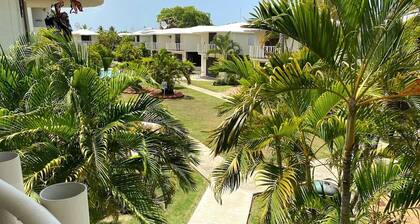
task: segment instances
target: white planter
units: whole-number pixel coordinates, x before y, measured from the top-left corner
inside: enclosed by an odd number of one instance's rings
[[[17,223],[32,224],[61,224],[48,210],[26,195],[21,191],[15,188],[15,187],[0,179],[0,207],[2,207],[3,211],[0,215],[0,224],[13,224]],[[22,222],[16,222],[16,217]]]
[[[17,153],[11,152],[0,152],[0,179],[11,185],[23,193],[23,181],[20,158]],[[14,224],[18,221],[16,218],[4,209],[0,209],[0,223]]]
[[[19,157],[17,153],[13,152],[0,152],[0,178],[4,180],[6,182],[13,186],[17,189],[23,192],[24,188],[23,183],[22,171],[21,166],[21,162]]]
[[[71,182],[67,183],[61,183],[49,186],[40,192],[41,204],[45,206],[62,224],[89,224],[89,211],[87,193],[87,189],[86,185],[79,183],[74,183]]]

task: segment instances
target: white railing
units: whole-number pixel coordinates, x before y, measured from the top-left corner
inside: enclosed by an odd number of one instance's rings
[[[198,44],[197,47],[197,52],[203,54],[207,54],[209,50],[211,50],[216,49],[216,45],[214,44]]]
[[[275,46],[250,46],[249,50],[249,54],[250,58],[257,59],[268,59],[269,56],[275,53],[279,50],[279,48]]]
[[[146,49],[153,51],[158,51],[158,50],[166,48],[166,44],[165,43],[157,42],[148,42],[150,43],[145,43]]]
[[[166,48],[167,50],[176,51],[181,51],[183,48],[183,44],[179,43],[166,43]]]

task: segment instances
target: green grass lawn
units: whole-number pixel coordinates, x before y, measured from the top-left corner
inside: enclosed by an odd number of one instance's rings
[[[196,189],[188,192],[184,192],[179,188],[174,194],[172,203],[169,205],[164,214],[169,224],[183,224],[187,223],[194,211],[206,189],[208,185],[207,180],[197,172],[193,174],[196,181]],[[135,218],[130,215],[120,215],[118,224],[137,224],[139,223]],[[110,224],[112,223],[110,219],[105,220],[107,221],[100,222],[100,224]]]
[[[234,87],[234,86],[227,85],[221,86],[215,86],[213,85],[213,81],[206,81],[192,80],[192,85],[199,87],[216,92],[224,92]]]
[[[194,175],[197,185],[195,191],[185,192],[181,191],[183,190],[178,190],[175,194],[172,203],[168,207],[165,214],[169,224],[180,224],[187,223],[194,211],[206,189],[208,185],[208,183],[206,179],[198,173]]]
[[[169,99],[162,102],[163,106],[179,120],[189,132],[191,136],[208,145],[208,140],[211,130],[215,129],[223,120],[223,117],[217,117],[218,110],[215,108],[223,103],[223,101],[219,99],[187,88],[180,87],[176,90],[183,92],[186,97],[179,99]],[[180,189],[176,191],[172,202],[168,207],[165,214],[169,224],[182,224],[187,223],[206,189],[208,185],[207,180],[199,174],[194,174],[197,184],[195,191],[191,191],[186,193]],[[119,218],[121,224],[133,224],[138,223],[134,218],[128,215],[124,215]],[[127,99],[134,96],[131,95],[126,95],[122,98]],[[107,224],[110,222],[103,222],[103,224]]]
[[[209,139],[210,131],[214,130],[223,120],[223,117],[217,117],[218,110],[215,108],[223,103],[223,101],[217,98],[189,89],[180,87],[178,90],[184,93],[185,97],[180,99],[175,99],[167,100],[163,101],[163,104],[184,126],[189,131],[191,136],[197,139],[205,144],[209,144]]]

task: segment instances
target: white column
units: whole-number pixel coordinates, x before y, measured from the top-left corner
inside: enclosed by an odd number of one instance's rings
[[[34,24],[33,20],[32,9],[31,7],[27,7],[27,16],[29,32],[32,33],[34,32]]]
[[[204,52],[201,56],[201,76],[207,76],[207,56]]]
[[[182,54],[182,61],[187,61],[187,53],[184,51]]]

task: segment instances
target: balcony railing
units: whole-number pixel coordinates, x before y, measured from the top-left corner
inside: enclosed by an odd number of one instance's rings
[[[166,49],[170,51],[181,51],[183,48],[183,44],[179,43],[166,43]]]
[[[249,53],[250,58],[257,59],[268,59],[270,55],[274,54],[275,53],[279,50],[279,48],[275,46],[250,46]]]
[[[145,43],[146,50],[147,49],[153,51],[158,51],[162,49],[168,49],[166,43],[158,42],[147,42],[149,43]]]
[[[216,45],[214,44],[198,44],[197,47],[197,52],[201,54],[207,54],[209,50],[211,50],[216,49]]]
[[[81,45],[88,45],[86,46],[93,44],[93,42],[91,41],[81,41],[81,43],[80,41]]]

